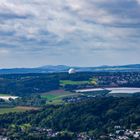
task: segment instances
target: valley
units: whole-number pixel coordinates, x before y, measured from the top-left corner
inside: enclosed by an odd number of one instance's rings
[[[1,131],[0,136],[12,139],[18,139],[22,136],[23,139],[28,139],[29,137],[32,139],[63,139],[72,139],[76,140],[77,138],[82,140],[89,139],[102,139],[102,137],[111,138],[116,137],[120,137],[120,134],[116,134],[116,126],[119,126],[125,132],[133,131],[134,133],[138,133],[138,129],[140,128],[139,118],[140,94],[140,73],[138,72],[79,72],[71,74],[63,72],[62,73],[40,74],[36,73],[28,74],[16,74],[0,75],[0,93],[6,93],[4,94],[0,94],[0,129]],[[129,122],[130,119],[133,119],[133,122]],[[103,129],[100,129],[101,125]],[[133,115],[130,113],[133,112]]]

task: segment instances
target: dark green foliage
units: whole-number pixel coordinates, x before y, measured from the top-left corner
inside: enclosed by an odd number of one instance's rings
[[[58,89],[63,88],[66,90],[71,90],[84,88],[103,87],[110,87],[114,86],[121,87],[140,87],[140,73],[136,72],[121,72],[123,73],[115,72],[109,72],[111,73],[105,72],[99,72],[95,73],[89,72],[79,72],[81,73],[77,73],[69,75],[68,73],[62,73],[42,74],[16,74],[4,75],[0,75],[0,93],[16,95],[17,96],[28,96],[37,93],[45,92]],[[60,80],[82,81],[89,81],[89,83],[74,85],[69,85],[67,84],[63,87],[61,87],[60,82]],[[95,85],[91,83],[90,82],[91,79],[96,79],[97,83],[96,85]]]
[[[18,98],[16,99],[11,101],[10,103],[9,101],[10,105],[17,106],[29,106],[40,107],[45,105],[46,103],[46,99],[41,98],[41,96],[39,95],[35,95],[37,96],[33,96]]]
[[[12,124],[18,126],[29,123],[33,128],[39,127],[42,128],[51,128],[54,130],[59,131],[63,131],[65,130],[73,132],[85,132],[94,131],[92,132],[96,134],[94,135],[104,134],[108,132],[112,131],[115,125],[119,125],[128,128],[135,129],[140,126],[140,98],[116,98],[110,97],[106,98],[101,98],[89,99],[84,101],[77,104],[57,105],[58,106],[50,105],[45,107],[41,110],[21,113],[12,113],[8,114],[0,115],[0,128],[7,128],[9,133],[10,130],[9,127]]]
[[[55,74],[54,76],[48,75],[44,76],[40,75],[35,75],[30,74],[26,75],[5,75],[1,76],[0,83],[0,93],[5,93],[18,96],[28,96],[34,93],[39,93],[48,91],[56,89],[60,88],[59,87],[59,82],[58,78],[56,78]]]

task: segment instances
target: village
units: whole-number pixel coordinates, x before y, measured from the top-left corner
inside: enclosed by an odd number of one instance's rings
[[[118,125],[119,126],[114,126],[114,132],[104,135],[100,135],[99,138],[97,138],[93,136],[87,132],[83,132],[77,133],[66,131],[56,131],[52,129],[46,128],[41,128],[37,127],[35,128],[31,128],[32,130],[32,134],[35,135],[40,134],[38,135],[43,135],[47,136],[48,139],[53,138],[55,138],[59,136],[63,136],[65,135],[72,136],[72,135],[74,136],[76,140],[100,140],[98,139],[103,140],[140,140],[140,129],[133,130],[129,129],[125,129],[125,128]],[[10,140],[7,137],[1,136],[0,135],[0,140]],[[22,134],[24,135],[25,133],[25,129],[21,129]],[[3,129],[2,131],[1,129],[1,133],[3,131],[3,134],[5,130],[7,129]]]
[[[108,133],[110,134],[100,136],[100,139],[105,140],[109,139],[110,140],[140,140],[140,129],[133,130],[129,129],[125,129],[125,128],[118,125],[119,126],[114,126],[114,133]]]

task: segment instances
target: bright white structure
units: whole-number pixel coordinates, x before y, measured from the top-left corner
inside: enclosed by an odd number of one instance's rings
[[[68,73],[71,74],[77,73],[75,72],[77,71],[73,68],[69,69]]]
[[[12,99],[14,100],[19,97],[15,96],[0,96],[0,99],[7,100]]]
[[[128,88],[124,87],[120,87],[122,88],[99,88],[85,89],[75,90],[75,92],[79,93],[90,92],[101,91],[108,90],[109,92],[109,94],[124,93],[129,94],[140,93],[140,88],[133,88],[129,87],[131,88],[127,87]]]

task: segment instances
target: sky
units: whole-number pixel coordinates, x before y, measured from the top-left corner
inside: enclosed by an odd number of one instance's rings
[[[59,65],[82,66],[116,65],[133,64],[140,63],[140,0],[0,0],[0,68],[29,67],[34,67],[46,65]]]

